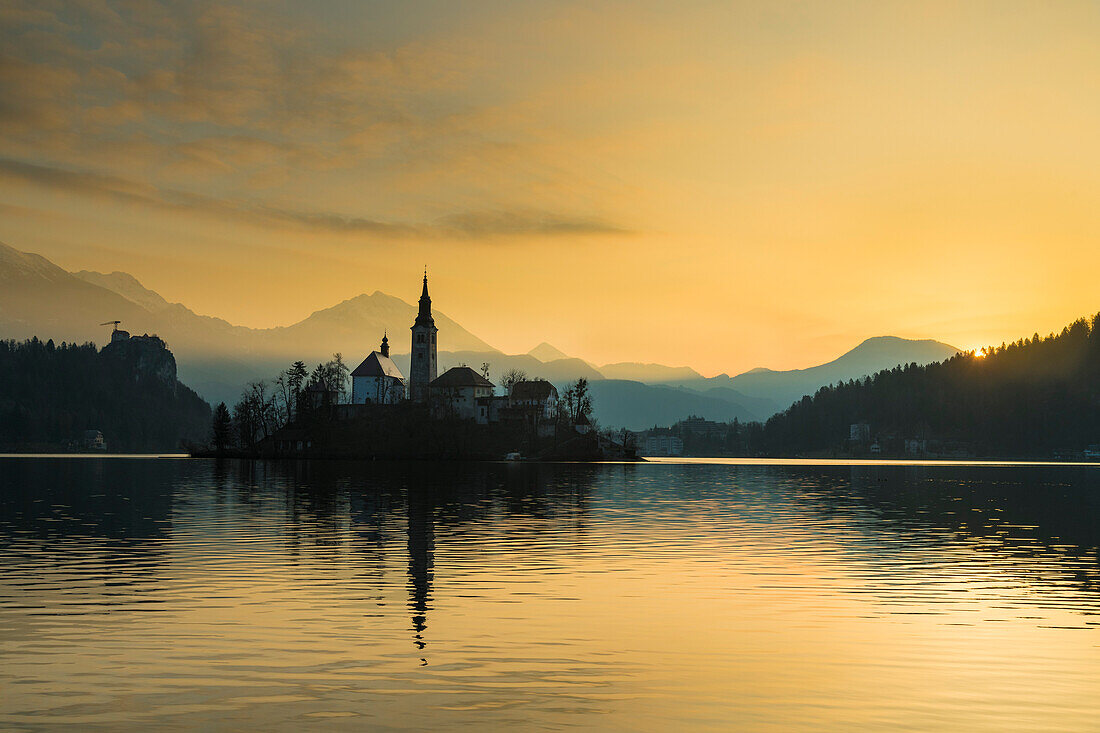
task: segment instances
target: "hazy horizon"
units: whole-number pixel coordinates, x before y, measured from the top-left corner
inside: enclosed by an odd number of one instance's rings
[[[524,353],[540,340],[599,364],[629,361],[689,365],[706,374],[821,364],[873,335],[936,340],[967,349],[1052,331],[1096,310],[1094,274],[1098,269],[1100,128],[1100,10],[1088,3],[967,5],[711,3],[661,4],[411,3],[385,8],[350,2],[201,4],[16,2],[0,10],[5,50],[0,79],[7,103],[0,112],[0,242],[47,257],[66,270],[124,271],[172,302],[252,328],[284,324],[375,289],[412,301],[427,263],[436,307],[503,352]]]

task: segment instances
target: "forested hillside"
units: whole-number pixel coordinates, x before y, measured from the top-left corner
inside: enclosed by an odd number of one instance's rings
[[[178,450],[182,440],[205,441],[210,428],[210,408],[196,393],[176,380],[175,361],[159,339],[139,337],[98,351],[95,345],[56,344],[33,339],[24,342],[0,341],[0,451],[59,450],[82,440],[85,429],[102,431],[110,452],[153,452]]]
[[[1032,338],[975,353],[960,354],[944,362],[923,366],[910,365],[882,371],[866,379],[824,387],[767,421],[751,448],[776,455],[845,448],[851,423],[868,423],[872,439],[961,441],[972,454],[995,456],[1048,456],[1059,450],[1079,451],[1089,444],[1100,443],[1100,313],[1095,318],[1078,320],[1056,335]]]

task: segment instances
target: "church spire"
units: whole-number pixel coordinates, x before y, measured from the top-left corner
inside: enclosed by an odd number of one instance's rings
[[[425,265],[422,293],[419,300],[419,305],[418,314],[416,320],[416,325],[429,325],[434,326],[434,320],[431,313],[431,300],[428,291],[427,269]]]
[[[389,357],[389,349],[388,336],[385,330],[384,332],[384,336],[381,343],[380,352],[383,357]]]

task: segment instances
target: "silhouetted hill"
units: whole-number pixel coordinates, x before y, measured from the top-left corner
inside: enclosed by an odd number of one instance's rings
[[[180,450],[180,440],[205,441],[210,428],[211,408],[193,391],[177,381],[175,359],[159,338],[141,337],[107,345],[100,351],[91,343],[81,345],[44,343],[36,339],[24,342],[0,341],[0,450],[60,450],[74,440],[79,446],[86,430],[102,432],[110,452],[159,452]]]
[[[608,379],[615,379],[637,381],[651,384],[686,383],[704,380],[703,376],[695,370],[687,366],[675,367],[652,363],[619,362],[621,363],[606,364],[598,367],[599,371]]]
[[[20,252],[0,243],[0,338],[26,339],[37,336],[81,343],[97,336],[110,334],[108,330],[97,325],[106,320],[143,318],[148,311],[115,293],[75,277],[39,255]]]
[[[389,333],[394,349],[403,352],[409,347],[409,328],[416,315],[416,307],[399,298],[377,291],[370,295],[364,294],[344,301],[332,307],[317,311],[305,319],[290,326],[259,330],[258,337],[278,344],[285,354],[285,344],[293,344],[300,350],[328,355],[338,350],[349,354],[368,353],[377,347],[384,331]],[[473,351],[499,353],[494,348],[456,323],[437,308],[433,308],[433,315],[439,330],[439,349],[451,351]]]
[[[165,339],[177,356],[180,378],[213,402],[234,402],[247,382],[271,377],[299,358],[311,366],[328,359],[333,352],[340,351],[353,362],[376,348],[382,332],[389,332],[396,362],[408,374],[407,334],[417,307],[380,291],[349,299],[288,326],[265,329],[242,328],[219,318],[199,315],[180,303],[171,303],[126,273],[67,272],[42,257],[0,246],[0,338],[43,338],[79,342],[106,337],[110,330],[97,324],[119,318],[134,333],[155,333]],[[653,387],[686,387],[704,400],[638,388],[607,387],[600,417],[606,424],[617,424],[620,416],[646,428],[665,419],[664,406],[679,403],[686,406],[676,420],[692,412],[709,417],[730,413],[731,407],[763,418],[825,384],[860,377],[901,363],[926,363],[950,357],[956,349],[934,341],[912,341],[890,337],[872,338],[829,364],[785,372],[757,369],[731,378],[725,375],[706,379],[689,367],[624,362],[596,367],[579,358],[571,358],[545,342],[523,355],[504,355],[436,309],[432,309],[439,328],[440,371],[464,363],[476,369],[488,361],[491,379],[499,384],[502,373],[514,368],[562,386],[579,378],[645,383]]]
[[[45,258],[0,244],[0,338],[39,338],[80,343],[109,337],[110,329],[98,324],[110,320],[121,319],[123,328],[138,333],[156,333],[168,343],[178,358],[180,377],[214,401],[234,401],[247,381],[270,377],[298,358],[312,364],[328,359],[337,350],[352,358],[376,348],[383,332],[406,335],[417,307],[380,292],[359,296],[314,313],[297,324],[269,329],[253,329],[234,325],[222,319],[197,314],[180,303],[170,303],[126,273],[67,272]],[[435,308],[434,315],[440,330],[440,347],[444,349],[499,353]],[[397,337],[392,340],[397,350],[408,346]]]
[[[589,382],[589,390],[593,401],[594,415],[603,427],[624,427],[631,430],[643,430],[656,425],[669,425],[688,415],[696,415],[711,420],[725,422],[736,419],[743,421],[758,420],[760,416],[743,406],[729,400],[716,398],[688,390],[666,386],[647,385],[639,382],[623,380],[599,380]]]
[[[805,369],[780,371],[759,368],[731,377],[724,375],[703,380],[682,382],[684,387],[706,392],[717,387],[733,389],[746,396],[772,401],[781,409],[808,394],[812,394],[824,385],[863,377],[902,364],[926,364],[945,360],[959,352],[958,348],[933,340],[912,340],[889,336],[868,338],[855,348],[830,362]]]
[[[566,354],[560,350],[546,342],[542,342],[527,353],[539,361],[546,362],[568,358]]]
[[[129,274],[117,271],[107,274],[84,270],[71,274],[82,280],[114,292],[150,312],[155,313],[162,311],[171,305],[159,294],[142,286],[138,280]]]
[[[1080,320],[1066,327],[1059,335],[1032,338],[989,350],[984,359],[963,353],[944,362],[923,366],[911,365],[878,372],[872,377],[822,389],[768,420],[761,436],[763,450],[782,454],[844,448],[851,423],[868,423],[872,439],[880,442],[886,452],[900,453],[905,439],[961,443],[966,451],[979,455],[1032,457],[1047,456],[1057,449],[1078,450],[1100,441],[1100,313],[1090,321]]]

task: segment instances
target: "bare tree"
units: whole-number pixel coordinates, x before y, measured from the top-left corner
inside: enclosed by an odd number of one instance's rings
[[[512,368],[504,373],[501,378],[501,383],[507,390],[510,395],[513,386],[517,383],[527,379],[527,375],[525,371],[516,368]]]
[[[559,410],[562,416],[572,425],[577,425],[582,417],[589,419],[592,412],[592,402],[588,392],[588,384],[586,378],[580,378],[568,387],[562,395],[559,401]]]

